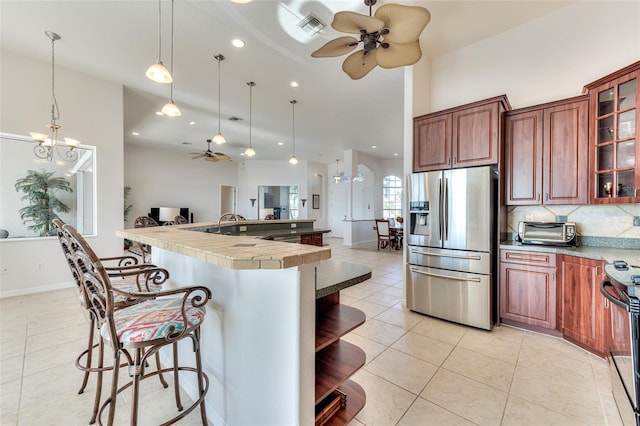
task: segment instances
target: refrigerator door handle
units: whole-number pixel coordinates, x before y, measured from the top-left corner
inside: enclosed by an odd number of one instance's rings
[[[453,258],[459,259],[474,260],[481,260],[481,256],[467,256],[463,255],[445,254],[441,254],[422,251],[416,250],[415,249],[411,251],[413,253],[428,256],[440,257]]]
[[[449,224],[448,205],[448,193],[449,179],[445,177],[443,186],[444,190],[444,198],[442,204],[442,209],[443,215],[442,213],[443,229],[443,240],[448,240],[448,228]]]
[[[442,207],[443,191],[443,179],[439,177],[438,192],[438,205],[440,212],[439,210],[438,219],[438,240],[442,241],[443,239],[443,223],[442,219],[443,213]]]
[[[428,272],[423,271],[411,268],[411,272],[412,272],[423,275],[429,276],[446,279],[458,281],[462,281],[469,282],[467,281],[477,282],[481,282],[481,278],[469,277],[468,278],[462,277],[458,277],[440,274]]]

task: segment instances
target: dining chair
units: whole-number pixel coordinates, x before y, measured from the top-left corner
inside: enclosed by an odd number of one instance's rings
[[[87,310],[90,321],[87,348],[77,356],[75,363],[77,369],[84,372],[82,384],[78,394],[82,394],[86,388],[90,373],[97,373],[97,384],[92,415],[88,424],[95,423],[101,397],[102,381],[102,372],[112,370],[111,366],[105,367],[103,363],[104,352],[102,342],[94,344],[94,330],[99,329],[99,324],[98,320],[89,309],[89,303],[84,292],[80,281],[81,271],[77,271],[72,258],[72,241],[63,228],[65,224],[60,219],[54,219],[52,223],[75,282],[80,292],[80,305]],[[149,264],[139,264],[137,258],[133,256],[100,257],[101,263],[117,261],[117,266],[105,267],[105,271],[111,278],[114,287],[127,292],[139,292],[156,293],[160,291],[164,282],[169,278],[168,270]],[[116,310],[139,302],[136,298],[125,297],[120,294],[116,294],[113,303]],[[93,351],[98,347],[98,364],[93,366]],[[169,385],[160,374],[159,378],[164,388]],[[160,361],[158,356],[155,361],[160,370]]]
[[[176,408],[180,413],[162,424],[172,424],[183,418],[199,406],[202,424],[207,424],[206,411],[204,400],[210,383],[202,368],[200,349],[200,328],[206,313],[205,305],[211,298],[211,290],[201,286],[181,287],[152,293],[122,290],[114,286],[105,267],[82,235],[70,225],[63,225],[62,230],[70,251],[67,256],[74,265],[74,269],[80,280],[82,291],[88,307],[100,326],[100,344],[109,343],[113,352],[113,369],[110,395],[99,408],[97,420],[102,425],[102,413],[108,408],[107,425],[112,426],[114,422],[118,394],[131,387],[131,404],[130,425],[137,425],[140,393],[140,381],[170,371],[173,375]],[[182,405],[180,395],[180,375],[185,372],[194,372],[197,378],[198,397],[186,410]],[[159,353],[160,349],[169,345],[173,345],[173,366],[150,372],[146,371],[148,358]],[[190,340],[195,356],[195,367],[179,366],[177,343],[183,340]],[[133,380],[119,387],[119,373],[123,358]],[[119,296],[127,300],[136,300],[135,304],[119,309],[114,304]]]
[[[394,248],[396,241],[395,236],[390,233],[390,227],[388,219],[375,219],[376,224],[377,240],[377,251],[381,248],[385,248],[389,247],[389,249]]]

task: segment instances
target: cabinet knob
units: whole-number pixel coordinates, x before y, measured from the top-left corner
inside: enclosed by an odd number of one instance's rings
[[[536,201],[540,201],[540,194],[538,193],[536,197]]]

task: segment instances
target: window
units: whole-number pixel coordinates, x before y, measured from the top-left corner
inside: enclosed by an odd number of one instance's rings
[[[402,204],[403,194],[402,181],[398,176],[390,175],[383,178],[383,218],[395,218],[402,215]]]

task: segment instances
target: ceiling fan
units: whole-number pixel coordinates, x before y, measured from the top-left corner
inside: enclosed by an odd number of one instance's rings
[[[396,4],[386,4],[378,8],[372,17],[372,7],[378,0],[364,0],[365,5],[369,7],[369,16],[349,11],[336,12],[331,25],[337,31],[360,35],[360,39],[350,36],[344,36],[330,41],[310,55],[314,57],[331,57],[340,56],[350,52],[362,43],[364,48],[348,56],[343,63],[342,70],[355,80],[362,78],[378,65],[383,68],[389,69],[414,64],[421,58],[422,54],[419,43],[419,36],[430,20],[431,15],[427,9],[419,6],[408,6]]]
[[[229,156],[223,153],[219,152],[214,152],[210,150],[210,144],[213,140],[207,139],[208,147],[206,151],[200,153],[196,152],[190,154],[195,155],[191,158],[194,159],[203,158],[207,161],[215,162],[219,161],[230,160]]]

